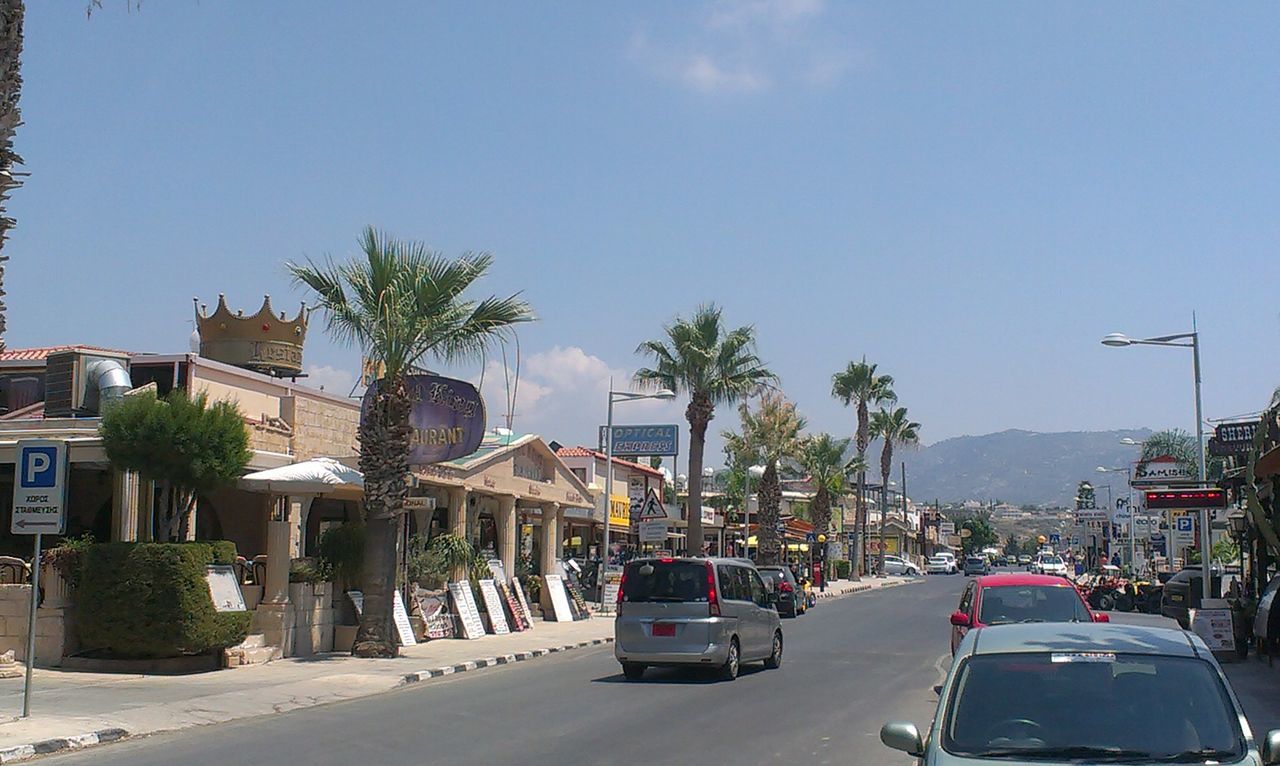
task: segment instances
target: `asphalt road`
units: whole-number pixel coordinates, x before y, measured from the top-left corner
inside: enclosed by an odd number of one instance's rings
[[[937,576],[913,584],[826,602],[803,617],[783,621],[786,647],[782,669],[771,671],[748,667],[736,682],[724,683],[676,671],[650,671],[642,683],[624,680],[609,646],[438,679],[371,698],[112,745],[42,760],[50,764],[222,766],[251,763],[297,763],[312,766],[459,764],[608,764],[612,766],[706,763],[747,764],[904,764],[911,760],[880,745],[877,730],[886,719],[909,719],[922,727],[930,721],[937,701],[933,690],[949,660],[947,616],[957,603],[965,578]]]

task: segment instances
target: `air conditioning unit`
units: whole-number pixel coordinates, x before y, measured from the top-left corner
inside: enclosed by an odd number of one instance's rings
[[[101,404],[119,398],[132,387],[129,371],[129,359],[127,355],[107,352],[70,349],[49,354],[46,361],[45,406],[45,418],[96,416],[101,414]]]

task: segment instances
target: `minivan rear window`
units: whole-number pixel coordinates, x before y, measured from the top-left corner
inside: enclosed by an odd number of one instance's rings
[[[627,565],[622,593],[623,601],[632,603],[655,602],[673,602],[677,603],[704,602],[708,601],[707,584],[707,568],[705,563],[682,561],[639,561]]]

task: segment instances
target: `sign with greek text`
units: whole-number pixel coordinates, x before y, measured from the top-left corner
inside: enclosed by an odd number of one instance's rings
[[[47,534],[61,534],[65,527],[69,458],[67,442],[48,440],[19,440],[16,447],[13,505],[11,520],[11,534],[20,535]]]
[[[405,376],[405,384],[413,404],[410,415],[411,437],[410,464],[416,466],[444,462],[474,453],[480,446],[486,426],[486,413],[483,400],[475,387],[464,381],[428,374]],[[362,403],[361,419],[363,423],[373,405],[377,388],[386,381],[379,381],[366,390]]]

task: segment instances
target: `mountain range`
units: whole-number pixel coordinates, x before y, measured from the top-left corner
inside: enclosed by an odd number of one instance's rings
[[[1021,430],[1008,430],[985,435],[955,437],[916,449],[895,449],[892,480],[901,481],[901,462],[906,462],[908,495],[917,502],[978,500],[1027,504],[1070,505],[1080,480],[1088,480],[1100,487],[1110,483],[1117,494],[1128,489],[1124,476],[1098,474],[1095,467],[1126,467],[1136,459],[1139,448],[1121,443],[1123,437],[1141,441],[1152,433],[1149,429],[1043,433]],[[880,446],[877,442],[868,450],[869,481],[878,481]]]

